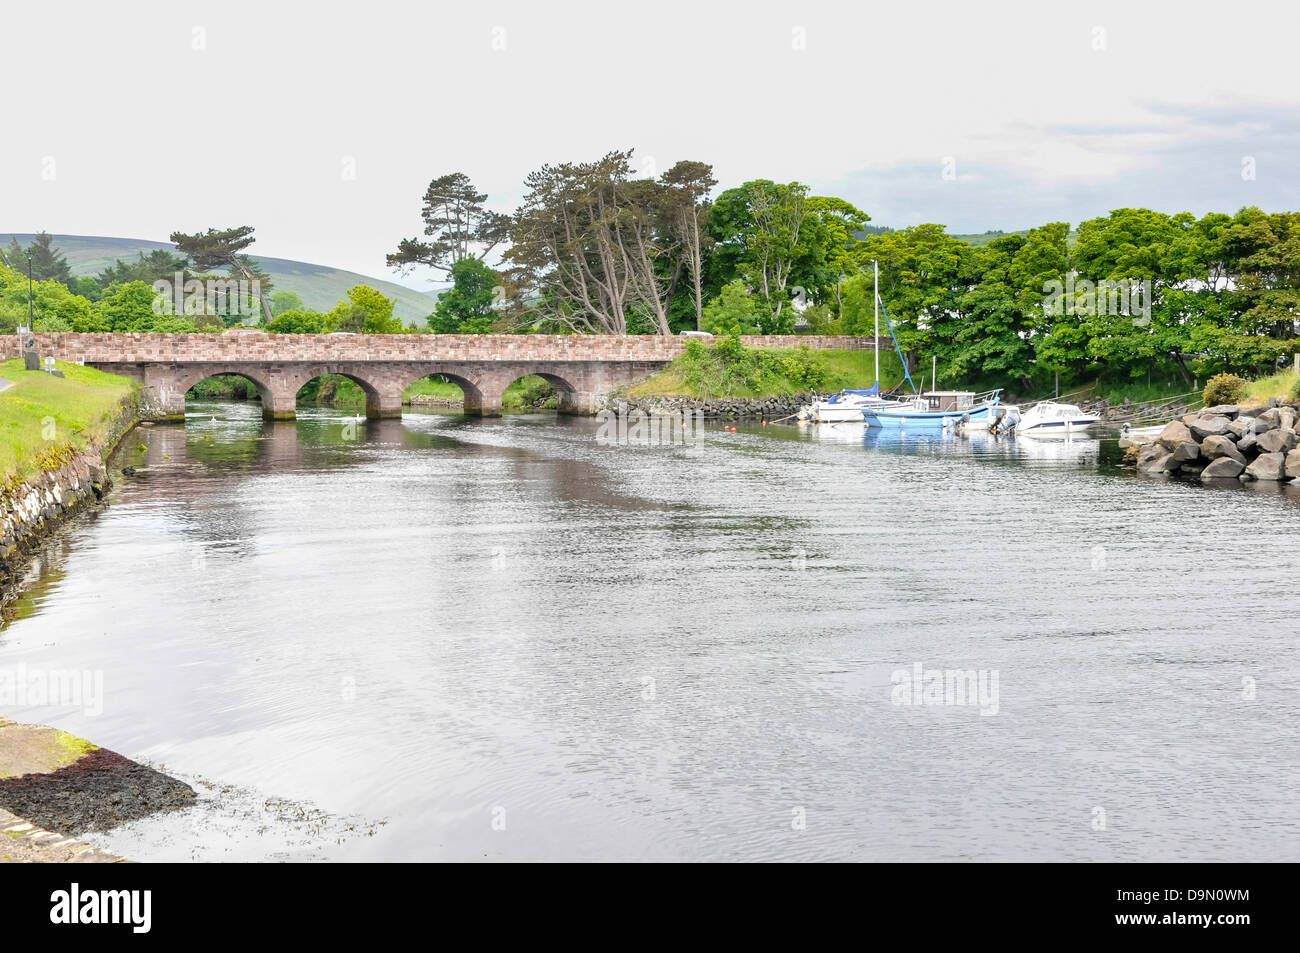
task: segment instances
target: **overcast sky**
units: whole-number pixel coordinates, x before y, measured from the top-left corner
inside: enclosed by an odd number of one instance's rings
[[[723,189],[753,178],[804,181],[817,193],[843,196],[888,226],[940,221],[956,232],[1017,229],[1054,220],[1078,221],[1128,204],[1178,211],[1300,208],[1300,82],[1295,59],[1300,3],[987,3],[671,2],[258,3],[153,2],[9,4],[0,16],[7,105],[0,159],[0,229],[166,239],[170,231],[250,224],[257,228],[256,252],[387,276],[383,256],[404,236],[419,234],[419,201],[431,177],[462,170],[504,211],[514,208],[525,173],[545,162],[591,159],[613,148],[635,148],[642,171],[660,173],[682,157],[712,162]]]

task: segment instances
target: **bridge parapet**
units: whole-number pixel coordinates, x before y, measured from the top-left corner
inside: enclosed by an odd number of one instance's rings
[[[76,333],[41,333],[35,334],[37,353],[68,361],[89,363],[200,362],[262,361],[273,362],[378,361],[670,361],[683,352],[687,338],[652,335],[639,336],[494,334],[484,335],[387,334],[383,335]],[[873,350],[875,338],[848,336],[743,336],[744,344],[757,347]],[[20,356],[15,336],[1,336],[0,352],[7,358]]]

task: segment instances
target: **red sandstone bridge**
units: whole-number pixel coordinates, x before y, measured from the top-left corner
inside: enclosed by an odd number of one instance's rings
[[[143,384],[143,414],[156,419],[183,418],[186,391],[207,377],[229,374],[244,376],[256,386],[266,418],[294,418],[297,392],[312,379],[327,374],[344,375],[357,383],[366,393],[368,417],[396,417],[402,414],[402,393],[412,382],[437,373],[462,387],[466,414],[500,415],[504,390],[521,376],[538,375],[552,383],[558,392],[560,413],[591,414],[596,397],[654,373],[684,351],[685,339],[659,336],[537,335],[349,335],[36,333],[36,351],[42,359],[49,356],[133,378]],[[876,339],[869,337],[794,336],[750,336],[742,339],[747,346],[825,349],[874,349]],[[0,351],[5,357],[19,357],[17,338],[5,335]]]

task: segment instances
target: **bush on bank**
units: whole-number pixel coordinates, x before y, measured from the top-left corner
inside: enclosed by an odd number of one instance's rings
[[[699,398],[781,396],[811,391],[830,392],[849,387],[868,387],[874,382],[874,352],[817,350],[801,347],[797,349],[750,348],[743,345],[738,336],[732,335],[707,344],[697,339],[687,340],[683,353],[662,372],[646,381],[627,389],[628,396],[678,395]],[[887,389],[903,377],[896,354],[883,352],[880,356],[882,387]]]

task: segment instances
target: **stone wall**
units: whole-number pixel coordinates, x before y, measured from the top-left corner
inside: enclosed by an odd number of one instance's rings
[[[92,446],[72,454],[58,467],[44,470],[20,483],[0,489],[0,577],[8,575],[19,565],[32,545],[62,517],[102,498],[110,484],[106,459],[118,442],[136,424],[140,408],[133,397],[124,401],[120,415],[104,446]]]
[[[0,571],[9,571],[21,556],[31,538],[39,535],[55,520],[92,499],[99,500],[109,485],[107,469],[98,450],[88,450],[77,454],[56,470],[44,471],[8,492],[0,494]]]

